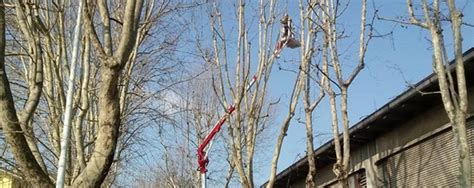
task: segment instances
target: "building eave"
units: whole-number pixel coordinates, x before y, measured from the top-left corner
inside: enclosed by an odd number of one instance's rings
[[[377,135],[387,132],[394,128],[401,123],[406,121],[413,117],[417,114],[426,110],[433,106],[441,103],[438,95],[423,95],[419,91],[429,92],[438,90],[438,78],[434,72],[405,91],[377,110],[354,125],[349,130],[351,145],[351,150],[359,147],[375,139]],[[276,177],[276,185],[295,181],[305,177],[308,171],[307,157],[304,157],[299,160],[281,172]],[[316,163],[317,169],[334,163],[334,140],[332,139],[315,150]],[[466,75],[474,75],[474,48],[471,48],[463,53],[463,59]],[[466,76],[466,83],[468,88],[474,86],[474,76],[470,77]],[[449,66],[450,71],[455,71],[454,59]],[[267,186],[267,180],[261,187]]]

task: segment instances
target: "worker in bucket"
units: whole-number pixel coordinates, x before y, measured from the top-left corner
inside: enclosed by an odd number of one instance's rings
[[[274,52],[277,58],[278,58],[282,48],[284,47],[295,48],[300,47],[301,45],[299,41],[294,38],[293,28],[292,25],[292,21],[288,14],[285,14],[281,20],[280,19],[281,25],[279,39],[278,39],[275,50]]]

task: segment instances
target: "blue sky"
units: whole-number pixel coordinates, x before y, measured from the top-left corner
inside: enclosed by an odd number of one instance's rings
[[[350,125],[353,125],[407,89],[407,82],[413,84],[432,73],[431,55],[432,51],[428,37],[429,32],[414,26],[403,27],[399,24],[385,21],[377,21],[375,27],[381,33],[386,33],[393,30],[393,37],[377,38],[371,41],[366,58],[366,67],[359,75],[350,87],[349,94],[349,109]],[[283,170],[306,154],[305,126],[294,121],[290,127],[281,152],[278,171]],[[320,145],[332,137],[326,134],[331,132],[330,125],[331,118],[329,112],[328,102],[324,102],[317,107],[314,113],[314,135],[323,134],[315,138],[315,146]],[[270,91],[272,98],[280,97],[286,100],[290,94],[287,92],[292,85],[288,78],[295,78],[294,74],[281,71],[274,69],[271,82]],[[388,18],[393,18],[406,15],[405,1],[389,1],[383,0],[376,2],[376,6],[379,11],[379,15]],[[360,1],[353,1],[340,21],[345,24],[346,30],[350,30],[351,34],[357,37],[359,24],[360,6]],[[342,56],[345,72],[350,72],[355,65],[354,54],[357,54],[357,40],[350,37],[344,45],[340,45],[340,49],[349,49]],[[463,52],[474,46],[474,28],[463,26]],[[255,176],[255,181],[258,186],[268,179],[270,163],[262,169],[262,174]],[[452,59],[452,42],[450,28],[445,28],[445,41],[450,59]],[[297,50],[285,50],[294,52],[285,52],[284,57],[276,62],[285,66],[285,59],[296,59],[290,55],[297,55]],[[464,10],[474,10],[474,2],[456,1],[458,7],[464,7]],[[474,24],[474,13],[470,11],[464,11],[464,22]],[[281,106],[281,115],[277,121],[281,122],[286,111],[287,99]],[[368,17],[374,13],[369,0]],[[297,7],[289,6],[289,12],[297,11]],[[304,119],[301,109],[294,119],[300,117]],[[298,13],[290,13],[290,16],[297,17]],[[266,152],[271,155],[273,148]],[[277,122],[275,127],[281,125]]]
[[[430,45],[428,31],[415,26],[405,26],[392,22],[376,20],[375,26],[377,31],[381,34],[393,31],[391,36],[383,38],[376,38],[371,41],[366,56],[366,66],[350,87],[349,94],[349,109],[350,125],[354,124],[380,107],[408,88],[407,82],[413,84],[432,73],[431,55],[432,51]],[[289,97],[296,75],[291,72],[279,70],[279,66],[295,70],[299,64],[298,49],[285,49],[275,64],[270,80],[269,91],[269,100],[281,99],[274,123],[269,126],[270,132],[266,137],[268,137],[266,147],[258,149],[256,162],[255,177],[255,183],[258,187],[268,179],[271,157],[276,139],[282,120],[286,115]],[[341,42],[339,46],[344,73],[351,72],[357,62],[358,40],[360,17],[360,1],[352,1],[347,10],[339,21],[344,24],[347,33],[350,37]],[[278,171],[283,170],[305,155],[306,144],[305,139],[305,126],[293,120],[282,148],[278,167]],[[314,112],[313,128],[315,135],[323,134],[315,138],[315,146],[319,146],[330,138],[330,123],[329,104],[324,100]],[[369,0],[368,5],[368,20],[373,14],[374,7],[379,10],[379,15],[386,18],[394,18],[407,15],[405,0],[379,0],[374,3]],[[246,14],[253,49],[257,49],[258,41],[257,9],[258,1],[247,2]],[[230,38],[229,43],[233,40],[236,29],[235,20],[235,11],[234,2],[223,1],[222,13],[227,34]],[[464,22],[474,24],[474,12],[465,10],[474,10],[474,2],[463,1],[456,1],[458,7],[464,10]],[[278,10],[280,16],[286,11],[285,7],[288,7],[288,13],[298,23],[299,12],[296,1],[280,1],[282,9]],[[463,26],[463,52],[474,46],[474,28]],[[452,56],[452,44],[450,28],[445,28],[444,33],[450,60]],[[203,21],[201,29],[195,31],[201,34],[204,40],[209,30],[208,21]],[[294,120],[299,118],[304,119],[301,108],[299,108]],[[234,61],[233,51],[232,47],[229,51],[230,62]],[[208,13],[197,13],[197,15],[205,17]],[[212,162],[208,167],[212,169]]]

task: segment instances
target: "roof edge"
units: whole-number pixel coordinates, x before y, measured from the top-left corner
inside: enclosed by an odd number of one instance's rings
[[[400,105],[407,100],[413,97],[421,90],[437,82],[438,78],[435,73],[432,73],[417,83],[412,87],[406,90],[396,97],[360,121],[353,125],[349,129],[349,135],[351,135],[356,131],[360,129],[364,128],[387,112],[390,111],[391,107]],[[305,156],[282,171],[276,175],[277,181],[281,177],[285,176],[291,172],[291,170],[306,163],[307,161],[307,156]],[[316,156],[333,147],[334,139],[332,139],[327,142],[316,149],[314,153]],[[474,47],[472,47],[466,51],[462,55],[463,63],[469,62],[470,60],[474,60]],[[453,71],[455,67],[455,58],[449,62],[449,70]],[[261,187],[265,186],[268,182],[267,180]],[[342,137],[342,134],[338,135]]]

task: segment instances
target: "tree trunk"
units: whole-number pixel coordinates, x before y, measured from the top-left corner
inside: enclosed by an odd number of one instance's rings
[[[0,6],[0,121],[7,143],[11,146],[13,154],[17,163],[20,167],[28,182],[30,182],[32,187],[53,187],[53,184],[46,173],[42,170],[29,147],[22,130],[16,112],[5,68],[5,21],[4,6]],[[3,0],[0,0],[0,4],[3,4]]]
[[[349,168],[350,151],[350,147],[349,128],[349,122],[347,108],[347,89],[344,85],[342,88],[341,95],[341,112],[343,128],[343,146],[342,171],[342,175],[340,179],[340,183],[344,186],[343,187],[347,186],[348,188],[348,179],[347,181]]]
[[[435,16],[433,21],[429,16],[428,10],[426,2],[424,2],[423,7],[425,19],[428,20],[427,25],[431,33],[434,53],[434,70],[438,77],[438,82],[444,107],[450,121],[457,147],[459,160],[459,167],[458,182],[461,187],[471,187],[471,167],[470,154],[466,131],[466,116],[468,104],[467,100],[467,92],[465,80],[464,65],[462,60],[461,45],[462,40],[460,30],[460,20],[459,13],[454,6],[454,2],[449,1],[448,4],[452,18],[452,26],[454,38],[456,71],[457,81],[457,91],[454,89],[455,85],[451,77],[451,70],[449,70],[445,67],[446,57],[445,45],[439,18]],[[435,8],[435,11],[440,11]]]
[[[456,9],[454,0],[449,0],[447,1],[452,21],[452,28],[454,43],[456,70],[457,84],[459,99],[459,108],[456,112],[456,118],[455,122],[452,122],[453,129],[457,144],[458,152],[460,160],[460,174],[458,178],[461,187],[472,187],[472,171],[470,153],[470,146],[469,148],[466,132],[466,116],[468,108],[468,97],[467,92],[465,75],[464,66],[462,55],[462,40],[461,31],[462,17],[462,13]],[[457,128],[458,134],[455,133]]]
[[[76,152],[76,157],[77,163],[73,175],[74,179],[78,175],[81,170],[85,168],[86,164],[85,158],[84,143],[83,122],[86,116],[89,109],[89,96],[88,98],[89,93],[88,88],[89,88],[90,68],[89,56],[90,54],[90,46],[88,42],[88,37],[84,37],[87,39],[84,42],[84,50],[82,60],[82,65],[83,69],[81,85],[80,94],[80,103],[78,115],[75,122],[74,133]]]
[[[100,79],[98,101],[98,114],[99,120],[97,129],[97,136],[91,156],[85,168],[73,182],[73,186],[78,187],[100,187],[107,175],[113,162],[119,135],[120,121],[120,101],[118,85],[121,72],[125,64],[129,59],[137,38],[137,31],[139,24],[143,2],[142,0],[135,1],[127,1],[124,12],[123,25],[116,51],[112,54],[109,50],[112,49],[112,44],[108,42],[105,43],[105,47],[101,44],[96,32],[94,26],[90,13],[86,13],[84,17],[85,30],[89,37],[92,45],[98,54],[101,64],[99,71]],[[101,1],[98,5],[102,17],[109,18],[108,9],[106,1]],[[105,32],[104,37],[109,38],[109,35]],[[86,8],[89,7],[86,2]],[[108,30],[107,27],[102,29]]]
[[[271,188],[273,187],[276,180],[276,177],[277,167],[283,141],[287,133],[290,122],[294,115],[298,100],[300,96],[300,93],[304,84],[304,80],[302,79],[304,72],[300,71],[294,85],[290,103],[289,110],[289,111],[284,121],[282,122],[279,135],[278,136],[277,141],[273,155],[271,163],[270,175],[269,180],[266,186],[267,188]]]
[[[116,67],[111,67],[103,65],[100,71],[101,81],[99,93],[99,116],[98,135],[95,143],[95,147],[90,159],[86,167],[72,184],[76,187],[100,187],[103,180],[104,180],[113,161],[117,142],[120,123],[120,113],[118,91],[118,80],[120,73],[119,69]]]
[[[307,160],[308,158],[309,171],[306,178],[306,186],[307,188],[311,188],[315,187],[316,166],[314,151],[313,143],[313,139],[312,118],[312,111],[306,110],[305,113],[306,123],[305,121],[306,127],[306,134],[307,140],[306,138],[307,146]]]

